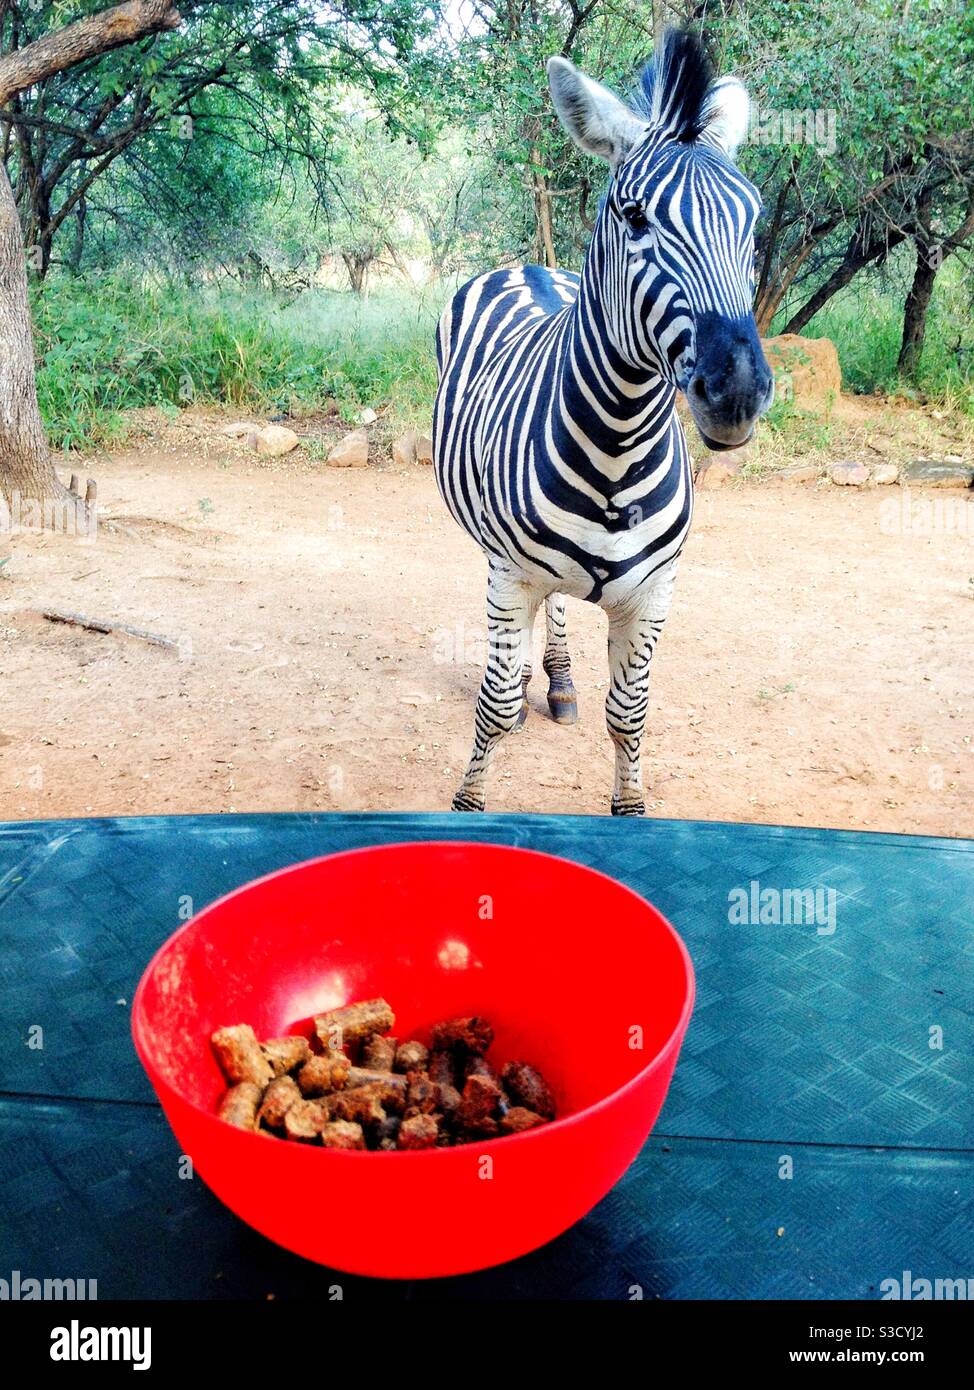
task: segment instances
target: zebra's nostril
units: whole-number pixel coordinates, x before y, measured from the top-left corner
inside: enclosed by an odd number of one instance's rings
[[[706,387],[702,376],[697,375],[692,381],[690,388],[691,392],[697,399],[703,403],[707,403],[708,397]]]

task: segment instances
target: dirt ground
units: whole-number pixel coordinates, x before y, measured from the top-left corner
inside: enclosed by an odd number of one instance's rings
[[[270,464],[231,445],[151,441],[89,464],[116,529],[86,540],[28,534],[0,537],[0,592],[0,818],[258,810],[446,810],[468,755],[483,648],[484,561],[444,511],[428,467],[329,470],[302,451]],[[901,525],[901,489],[857,490],[743,482],[700,497],[672,612],[658,652],[645,760],[650,815],[974,835],[974,501],[949,494],[968,519],[960,526]],[[498,753],[488,807],[498,811],[607,813],[613,762],[601,710],[606,688],[605,616],[595,608],[570,601],[568,618],[581,720],[569,729],[547,719],[543,675],[534,678],[529,722]],[[174,638],[178,651],[47,622],[38,615],[48,607],[136,625]]]

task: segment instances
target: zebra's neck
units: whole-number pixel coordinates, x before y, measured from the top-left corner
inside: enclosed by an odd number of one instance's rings
[[[616,243],[603,206],[583,266],[578,296],[567,315],[552,417],[554,441],[559,452],[577,457],[584,454],[588,464],[614,483],[626,478],[627,487],[669,453],[668,443],[675,416],[675,388],[652,368],[632,365],[621,353],[611,329],[612,297],[627,293],[622,247]]]

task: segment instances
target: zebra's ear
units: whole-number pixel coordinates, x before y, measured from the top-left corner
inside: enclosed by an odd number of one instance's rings
[[[633,145],[645,134],[648,126],[607,88],[596,82],[578,69],[566,58],[555,56],[548,59],[547,70],[553,103],[563,125],[576,144],[583,150],[606,160],[614,168]]]
[[[713,84],[707,96],[703,114],[704,134],[720,147],[731,160],[735,159],[739,147],[747,135],[750,115],[750,102],[746,89],[738,78],[730,76],[721,79]]]

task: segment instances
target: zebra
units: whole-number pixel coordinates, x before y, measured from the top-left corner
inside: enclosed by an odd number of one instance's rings
[[[611,813],[644,815],[640,751],[647,714],[651,659],[671,603],[676,567],[690,527],[694,488],[685,436],[674,407],[679,390],[708,449],[738,448],[751,437],[755,421],[771,404],[774,386],[753,318],[754,226],[761,209],[760,195],[732,163],[748,124],[748,95],[737,78],[715,79],[701,41],[689,30],[667,32],[628,104],[559,55],[546,63],[554,110],[577,146],[607,161],[611,174],[580,275],[531,265],[481,274],[455,293],[439,320],[436,336],[439,382],[434,406],[433,451],[438,488],[451,514],[487,554],[488,659],[477,699],[473,752],[452,809],[483,811],[488,770],[497,743],[525,721],[534,618],[544,600],[549,710],[557,723],[574,724],[578,712],[565,624],[565,595],[592,601],[607,612],[609,684],[604,713],[616,754]]]

